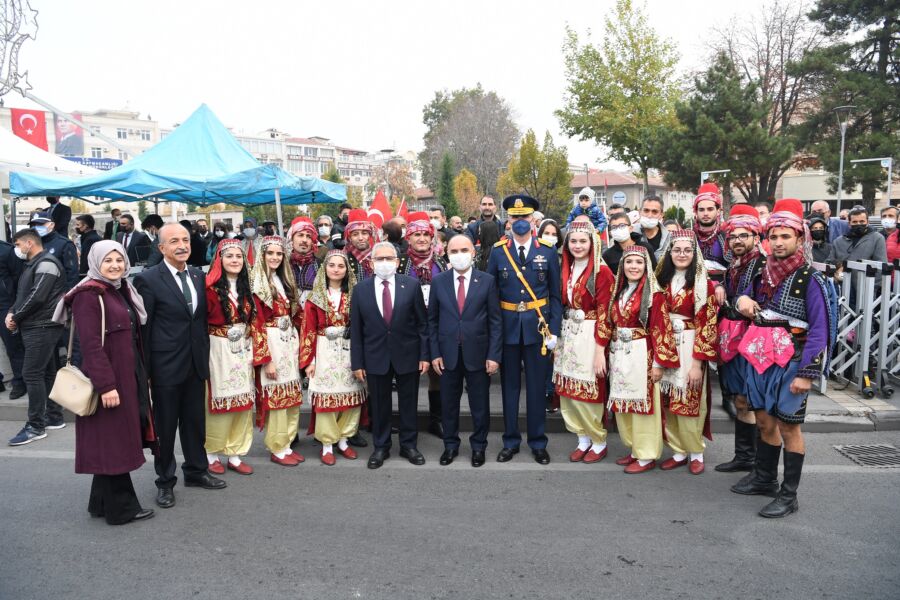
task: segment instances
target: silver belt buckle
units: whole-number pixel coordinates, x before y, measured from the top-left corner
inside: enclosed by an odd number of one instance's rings
[[[580,309],[576,309],[574,310],[570,309],[570,317],[574,322],[579,323],[583,322],[585,319],[585,314],[584,310]]]
[[[525,301],[521,301],[517,304],[516,308],[516,312],[520,312],[518,313],[524,312],[527,310]]]
[[[325,328],[325,337],[329,340],[334,340],[340,338],[344,333],[345,328],[336,326],[330,326]]]
[[[622,343],[630,343],[633,338],[633,332],[631,328],[620,328],[617,330],[618,338]]]
[[[282,331],[287,331],[290,326],[290,319],[286,316],[278,317],[277,326]]]
[[[236,324],[229,328],[227,332],[227,339],[231,342],[237,342],[241,340],[244,336],[244,324]]]
[[[683,320],[677,319],[672,319],[672,326],[674,334],[682,334],[685,329],[685,324]]]

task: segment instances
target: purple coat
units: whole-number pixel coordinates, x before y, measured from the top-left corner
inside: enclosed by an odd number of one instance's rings
[[[101,401],[94,415],[76,418],[76,444],[75,473],[82,473],[111,475],[128,473],[141,467],[145,461],[143,450],[142,431],[136,373],[136,361],[142,358],[135,353],[129,313],[122,295],[104,282],[91,282],[76,289],[67,300],[71,307],[83,358],[82,370],[90,379],[99,395],[114,389],[119,393],[120,405],[114,408],[104,408]],[[100,340],[101,317],[98,297],[102,293],[106,314],[106,337],[102,349]]]

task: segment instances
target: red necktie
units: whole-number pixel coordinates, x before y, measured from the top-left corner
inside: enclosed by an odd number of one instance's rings
[[[382,311],[385,322],[389,327],[391,323],[392,313],[392,305],[389,285],[389,281],[385,280],[381,282],[383,286],[382,297]]]
[[[460,315],[462,314],[464,306],[465,298],[465,277],[461,274],[458,278],[459,283],[457,293],[457,299],[458,307]]]

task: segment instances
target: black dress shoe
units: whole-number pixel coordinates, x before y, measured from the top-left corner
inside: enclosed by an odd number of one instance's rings
[[[132,521],[136,521],[148,519],[153,517],[156,513],[151,509],[143,509],[135,515],[132,519]]]
[[[503,448],[499,453],[497,457],[497,462],[507,462],[511,460],[515,454],[519,454],[519,448]]]
[[[458,456],[459,453],[457,449],[445,449],[441,456],[439,460],[439,465],[445,466],[449,465],[453,462],[454,458]]]
[[[185,478],[184,485],[187,487],[201,487],[205,489],[221,489],[227,487],[227,483],[223,480],[215,477],[207,473],[201,475],[190,479]]]
[[[6,387],[4,383],[1,380],[0,383],[0,393],[1,393],[6,391]]]
[[[16,387],[18,386],[13,385],[9,397],[12,401],[13,400],[20,398],[26,395],[27,389],[23,386]]]
[[[155,500],[157,505],[162,508],[169,508],[175,505],[175,496],[173,490],[170,488],[159,488]]]
[[[536,450],[533,450],[533,456],[535,461],[540,464],[545,465],[550,464],[550,456],[548,452],[544,449],[540,449]]]
[[[471,459],[471,463],[473,467],[480,467],[484,465],[485,461],[485,452],[482,450],[473,450]]]
[[[368,442],[362,435],[359,431],[353,436],[348,439],[348,444],[352,446],[359,447],[368,447]]]
[[[442,440],[443,440],[444,434],[441,422],[437,421],[431,421],[428,427],[428,432]]]
[[[400,452],[400,456],[407,459],[411,464],[416,465],[424,465],[426,461],[424,456],[415,448],[401,448]]]
[[[390,453],[388,450],[384,450],[376,449],[370,457],[366,466],[370,469],[375,469],[379,468],[383,465],[384,461],[390,457]]]

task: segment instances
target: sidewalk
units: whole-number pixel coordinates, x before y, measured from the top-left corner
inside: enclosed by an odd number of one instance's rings
[[[814,391],[809,396],[806,422],[803,429],[810,432],[828,433],[835,432],[858,432],[892,430],[900,430],[900,397],[896,396],[887,400],[878,398],[866,399],[851,389],[836,391],[834,382],[830,382],[826,396]],[[27,417],[27,397],[10,401],[8,392],[0,393],[0,421],[15,421],[24,423]],[[712,398],[711,425],[714,433],[733,433],[732,421],[721,407],[721,395],[717,384],[713,381]],[[503,431],[503,420],[499,376],[494,375],[491,384],[491,431]],[[428,412],[427,378],[421,378],[419,390],[419,411],[420,429],[427,426]],[[565,428],[561,415],[557,413],[547,416],[547,433],[565,432]],[[461,430],[472,430],[467,401],[464,393],[461,403]],[[520,430],[525,431],[524,384],[520,400]],[[305,401],[301,410],[305,413],[309,411],[309,404]],[[66,412],[66,421],[74,421],[74,416]],[[304,417],[302,424],[304,428],[307,421]]]

